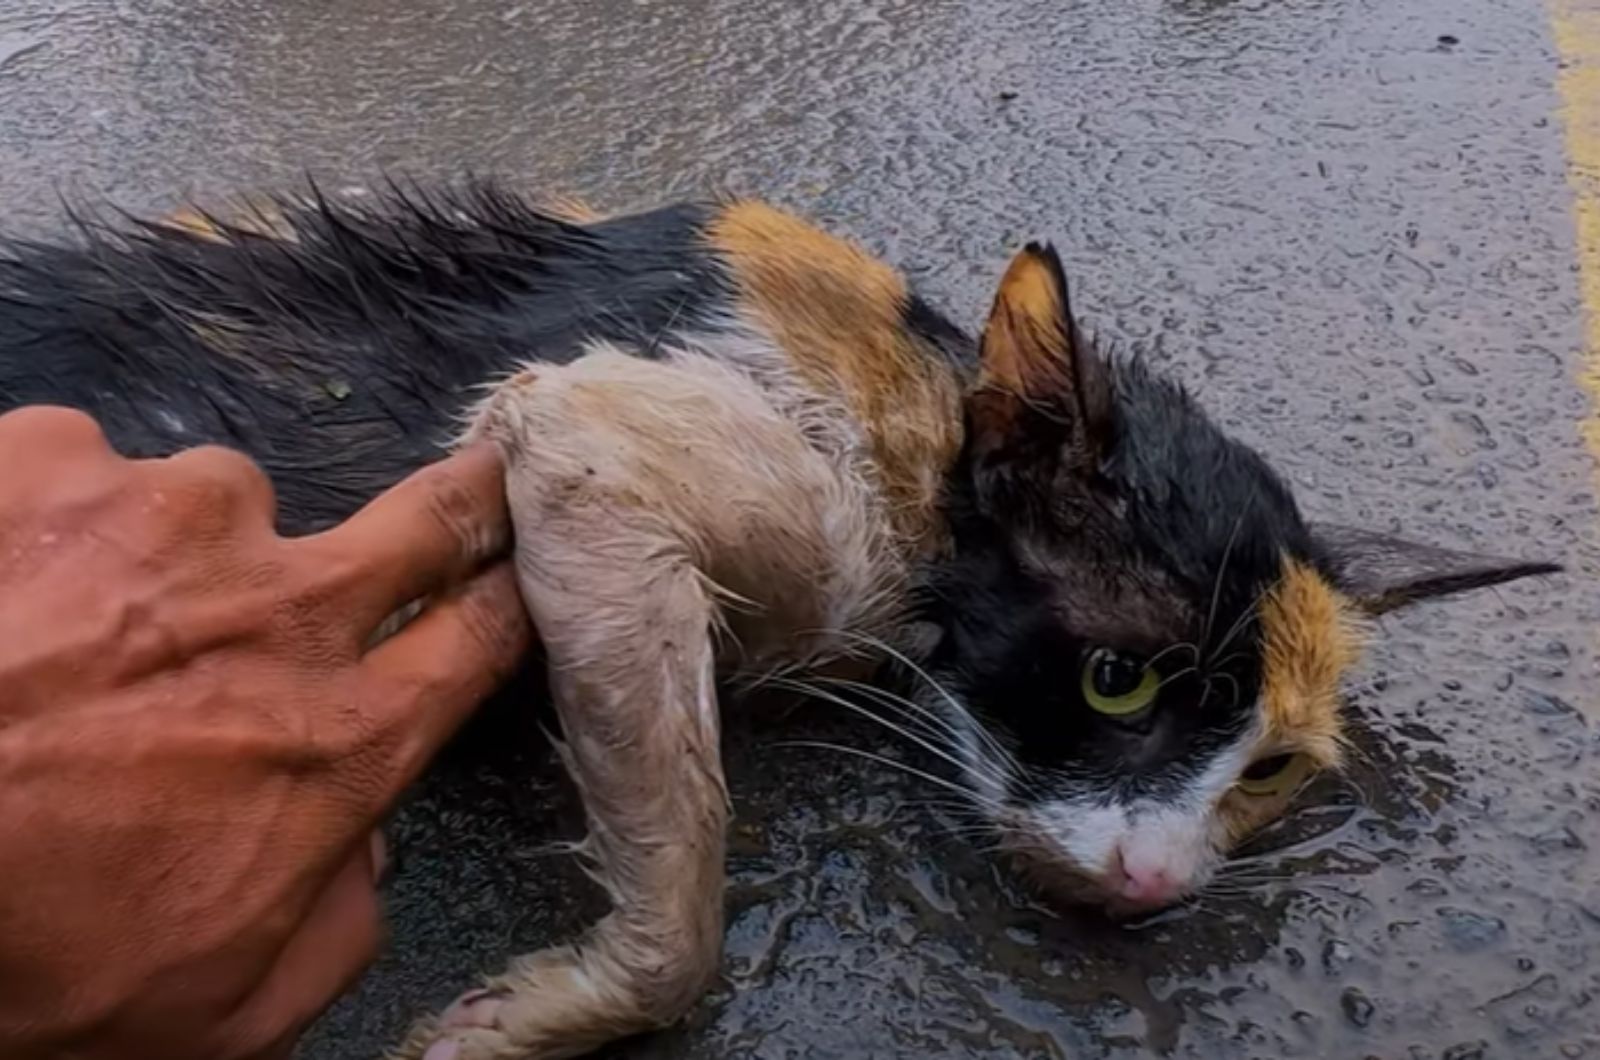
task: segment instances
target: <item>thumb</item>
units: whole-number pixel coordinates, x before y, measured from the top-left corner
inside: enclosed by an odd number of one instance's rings
[[[304,1030],[360,977],[376,956],[383,936],[382,918],[376,891],[378,843],[363,839],[310,909],[259,988],[234,1015],[224,1033],[224,1047],[218,1055],[248,1057],[252,1060],[287,1060]]]

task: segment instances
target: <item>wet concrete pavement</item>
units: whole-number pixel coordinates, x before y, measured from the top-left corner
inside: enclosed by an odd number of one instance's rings
[[[972,324],[1008,252],[1028,236],[1055,239],[1098,331],[1150,351],[1293,478],[1310,512],[1458,544],[1566,560],[1574,573],[1392,618],[1349,698],[1366,731],[1350,778],[1322,783],[1262,849],[1281,849],[1282,878],[1126,928],[1040,910],[925,803],[936,793],[869,763],[782,743],[819,737],[895,753],[875,735],[816,711],[732,721],[729,770],[738,814],[725,982],[683,1028],[627,1046],[625,1057],[1137,1057],[1600,1057],[1600,698],[1594,681],[1597,610],[1595,466],[1581,439],[1582,308],[1550,23],[1536,0],[985,0],[710,0],[552,3],[547,0],[213,0],[9,0],[0,10],[0,195],[11,230],[54,230],[59,190],[146,210],[243,188],[291,185],[308,169],[333,186],[369,181],[380,169],[447,178],[470,168],[620,208],[716,189],[764,194],[859,237]],[[548,843],[578,828],[571,799],[526,719],[488,718],[455,749],[399,821],[394,946],[368,979],[320,1025],[302,1053],[313,1060],[376,1055],[414,1013],[445,1001],[481,970],[569,931],[601,901]]]

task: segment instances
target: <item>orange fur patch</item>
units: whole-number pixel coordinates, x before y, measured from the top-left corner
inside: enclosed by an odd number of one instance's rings
[[[219,229],[213,220],[192,206],[184,206],[170,213],[161,219],[161,223],[167,227],[179,229],[197,237],[212,242],[222,242],[223,238]]]
[[[1330,769],[1339,763],[1345,741],[1339,707],[1339,683],[1358,657],[1360,641],[1354,608],[1348,600],[1312,569],[1294,560],[1285,560],[1281,579],[1269,594],[1260,609],[1263,634],[1263,702],[1265,714],[1264,752],[1269,753],[1297,750],[1308,754],[1317,766]]]
[[[1063,327],[1067,311],[1053,269],[1042,255],[1026,249],[1012,260],[1002,278],[982,341],[983,383],[1025,396],[1057,388],[1065,381],[1065,364],[1070,352],[1070,340]]]
[[[561,221],[579,225],[596,223],[605,219],[605,215],[580,198],[561,195],[541,199],[538,204],[540,210]]]
[[[961,440],[961,385],[951,368],[903,325],[908,293],[902,276],[861,249],[765,204],[741,201],[724,208],[707,229],[710,243],[731,269],[744,312],[772,335],[810,386],[842,399],[867,433],[877,476],[890,504],[890,517],[897,533],[912,546],[932,547],[938,540],[936,507],[945,471],[958,453]]]
[[[225,243],[241,234],[292,242],[297,237],[278,206],[264,197],[240,197],[226,213],[213,213],[192,205],[185,205],[163,216],[158,223],[166,227],[182,231],[195,238],[210,243]],[[221,314],[192,311],[184,315],[184,324],[197,340],[214,353],[245,362],[251,361],[246,337],[238,323]]]
[[[224,213],[210,213],[192,205],[183,206],[162,218],[160,223],[168,227],[181,230],[208,242],[226,242],[230,232],[288,241],[294,241],[295,233],[275,203],[263,197],[242,197]]]

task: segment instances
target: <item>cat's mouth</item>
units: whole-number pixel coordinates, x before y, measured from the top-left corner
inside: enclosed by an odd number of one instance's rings
[[[1001,828],[1000,848],[1026,881],[1053,903],[1094,907],[1113,920],[1135,920],[1181,904],[1202,889],[1206,881],[1202,871],[1184,873],[1166,863],[1125,857],[1121,849],[1113,844],[1110,855],[1099,869],[1087,867],[1048,830],[1016,827],[1014,821]]]
[[[1135,920],[1181,904],[1193,895],[1198,888],[1190,887],[1173,888],[1156,894],[1142,892],[1131,896],[1125,892],[1126,880],[1106,874],[1090,876],[1071,868],[1042,861],[1037,854],[1014,855],[1023,875],[1052,901],[1095,908],[1112,920]]]

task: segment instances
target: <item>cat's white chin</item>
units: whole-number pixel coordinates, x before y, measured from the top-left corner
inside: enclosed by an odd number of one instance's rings
[[[1169,805],[1121,805],[1072,800],[1052,800],[1013,813],[1002,825],[1002,846],[1012,854],[1027,877],[1056,900],[1099,907],[1109,915],[1120,918],[1146,915],[1179,903],[1206,886],[1218,862],[1210,814],[1199,808],[1187,810]]]
[[[1129,920],[1147,916],[1182,903],[1204,886],[1202,881],[1156,892],[1142,891],[1129,895],[1125,879],[1107,874],[1090,872],[1068,861],[1042,854],[1036,844],[1009,844],[1012,863],[1032,886],[1051,902],[1095,908],[1113,920]]]
[[[1125,880],[1103,874],[1090,875],[1074,867],[1044,862],[1035,854],[1020,855],[1019,864],[1025,876],[1051,899],[1072,904],[1096,907],[1113,919],[1134,919],[1179,905],[1203,888],[1203,882],[1189,882],[1156,890],[1140,890],[1130,893]]]

